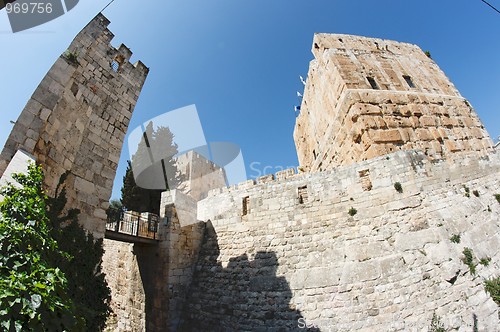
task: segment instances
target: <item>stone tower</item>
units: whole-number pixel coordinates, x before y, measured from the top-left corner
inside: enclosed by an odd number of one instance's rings
[[[32,155],[42,165],[46,178],[46,186],[49,194],[53,192],[62,174],[69,170],[66,186],[69,207],[81,209],[80,221],[83,227],[98,237],[104,236],[106,213],[124,138],[135,106],[149,70],[141,61],[131,65],[129,61],[132,53],[123,43],[117,50],[110,43],[114,35],[107,29],[110,21],[99,13],[74,39],[64,54],[59,57],[34,92],[17,121],[0,156],[0,177],[18,150],[23,150]]]
[[[446,159],[465,154],[485,155],[492,151],[492,141],[471,105],[462,96],[433,60],[415,45],[379,39],[337,34],[315,34],[312,51],[315,59],[311,62],[301,108],[301,114],[297,117],[294,136],[300,165],[309,171],[318,171],[358,162],[400,150],[419,149],[432,159]]]

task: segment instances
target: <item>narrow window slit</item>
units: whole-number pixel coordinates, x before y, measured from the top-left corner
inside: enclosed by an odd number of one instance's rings
[[[250,210],[250,200],[249,196],[247,196],[243,198],[243,204],[242,215],[244,216],[248,214],[249,214]]]
[[[299,204],[303,204],[307,202],[308,201],[308,197],[307,186],[303,186],[298,188],[298,194]]]
[[[372,89],[374,89],[378,90],[379,88],[378,84],[377,83],[373,77],[367,77],[367,79]]]
[[[412,80],[410,76],[406,75],[403,75],[403,77],[410,88],[414,88],[416,87]]]

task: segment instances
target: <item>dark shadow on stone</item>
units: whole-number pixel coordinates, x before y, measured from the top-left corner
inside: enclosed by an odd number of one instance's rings
[[[146,331],[160,331],[162,330],[160,325],[165,321],[167,313],[160,310],[165,303],[166,299],[163,299],[158,289],[161,289],[162,285],[158,284],[159,278],[157,278],[158,275],[162,275],[162,266],[158,262],[158,256],[159,247],[157,246],[134,244],[134,253],[136,256],[145,296],[145,311]]]
[[[321,331],[317,328],[299,328],[299,319],[304,322],[301,312],[290,306],[292,293],[287,280],[283,277],[275,276],[279,262],[274,252],[262,251],[256,253],[254,260],[250,260],[246,254],[231,258],[225,269],[217,259],[220,251],[216,232],[209,221],[206,226],[204,242],[191,286],[178,331],[308,331]]]

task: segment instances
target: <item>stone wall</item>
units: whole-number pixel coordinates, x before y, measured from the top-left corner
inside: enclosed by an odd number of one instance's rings
[[[191,197],[177,190],[173,190],[163,193],[161,205],[161,220],[158,231],[158,244],[152,245],[130,244],[104,239],[105,255],[103,259],[103,269],[106,273],[106,279],[112,291],[112,300],[111,304],[114,314],[108,321],[108,330],[118,332],[123,331],[177,331],[180,317],[189,289],[201,246],[205,227],[205,223],[196,221],[196,201]]]
[[[472,331],[476,316],[478,331],[499,331],[498,307],[484,289],[482,280],[500,275],[500,205],[492,195],[500,192],[500,158],[497,153],[481,158],[469,157],[452,162],[432,160],[421,151],[400,151],[389,155],[319,173],[281,174],[281,179],[262,178],[260,184],[247,183],[231,188],[211,191],[206,199],[198,203],[198,218],[207,222],[207,231],[182,320],[182,330],[255,331],[279,331],[298,330],[307,324],[323,331],[419,331],[428,328],[435,312],[448,330]],[[491,257],[489,266],[478,265],[474,276],[462,260],[464,247],[472,248],[476,265],[481,258]],[[454,235],[460,235],[461,243],[454,243],[449,239]],[[402,193],[395,189],[395,182],[401,183]]]
[[[226,186],[226,178],[224,169],[214,163],[198,153],[193,151],[190,151],[176,158],[176,166],[181,175],[182,181],[178,188],[184,193],[190,196],[196,200],[202,199],[206,197],[209,190]]]
[[[472,153],[481,157],[492,151],[492,141],[471,105],[461,95],[433,60],[428,57],[420,48],[414,45],[379,39],[345,35],[315,34],[312,51],[315,57],[310,66],[300,114],[297,118],[294,135],[300,165],[305,169],[313,171],[331,169],[337,166],[351,164],[400,150],[419,149],[433,159],[449,158],[453,155]]]
[[[99,238],[104,236],[104,221],[123,142],[132,113],[149,70],[141,61],[133,65],[129,62],[132,52],[123,44],[117,49],[110,45],[113,35],[107,28],[109,22],[102,14],[98,14],[75,38],[68,48],[68,52],[59,57],[38,86],[19,117],[10,135],[0,156],[0,176],[16,152],[21,149],[33,155],[42,166],[46,176],[46,185],[49,195],[54,190],[60,176],[67,171],[71,171],[66,184],[68,198],[68,207],[81,209],[80,222],[89,231]]]
[[[146,299],[145,286],[143,277],[139,268],[137,250],[134,244],[105,239],[103,245],[105,252],[103,257],[102,268],[106,276],[106,280],[111,290],[112,299],[111,300],[112,315],[108,319],[106,331],[144,331],[146,326]]]

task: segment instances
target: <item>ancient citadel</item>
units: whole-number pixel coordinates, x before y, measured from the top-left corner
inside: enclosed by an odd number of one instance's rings
[[[416,46],[385,40],[344,35],[316,34],[311,48],[315,58],[311,63],[301,109],[294,132],[301,172],[292,169],[232,186],[202,190],[174,190],[163,193],[158,238],[152,243],[128,243],[105,239],[104,269],[113,294],[114,316],[110,318],[109,329],[115,331],[363,331],[427,331],[434,313],[440,317],[447,330],[500,331],[498,306],[484,289],[483,281],[500,274],[500,206],[493,195],[500,193],[500,158],[477,115],[435,63]],[[106,211],[125,133],[149,69],[141,63],[129,64],[131,51],[123,45],[116,49],[110,45],[113,34],[106,28],[110,21],[100,14],[81,31],[43,79],[20,116],[0,156],[0,173],[3,178],[22,167],[22,161],[31,158],[43,165],[50,191],[62,173],[69,170],[68,191],[71,206],[82,209],[81,225],[100,238],[105,236]],[[475,260],[491,257],[490,265],[478,265],[474,275],[462,260],[464,246],[472,250]],[[192,152],[186,159],[194,166],[208,163]],[[449,241],[457,233],[461,243]]]

